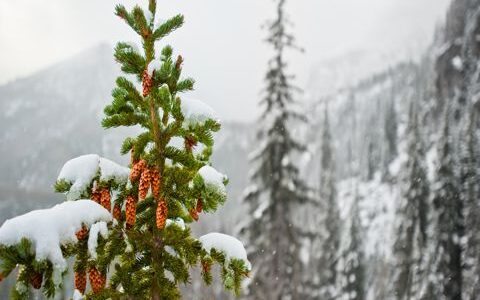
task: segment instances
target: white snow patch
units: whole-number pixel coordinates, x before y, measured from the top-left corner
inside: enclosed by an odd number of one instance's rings
[[[245,264],[250,271],[251,265],[248,260],[246,251],[242,242],[235,238],[229,235],[218,233],[213,232],[202,236],[199,239],[202,244],[203,248],[208,252],[210,252],[212,248],[216,250],[224,253],[226,260],[233,259],[231,258],[242,260],[246,263]]]
[[[76,201],[68,201],[57,205],[49,209],[36,210],[20,216],[7,220],[0,228],[0,244],[11,246],[18,244],[24,238],[30,240],[35,250],[36,260],[41,260],[46,259],[52,262],[55,268],[62,270],[67,267],[66,261],[62,254],[60,246],[63,245],[78,242],[75,233],[82,228],[82,224],[88,227],[96,222],[101,221],[110,222],[112,218],[109,212],[100,205],[93,201],[89,200],[80,200]]]
[[[79,198],[81,194],[85,191],[95,177],[99,170],[99,163],[100,157],[95,154],[90,154],[88,155],[84,155],[70,160],[65,163],[61,170],[57,180],[64,180],[73,184],[67,194],[67,200],[74,200]]]
[[[226,194],[226,188],[223,181],[227,179],[226,175],[223,174],[217,171],[217,170],[210,166],[206,165],[199,169],[198,173],[202,178],[204,182],[207,187],[212,188],[216,190],[220,193],[222,194]]]
[[[453,66],[456,70],[461,71],[463,68],[463,63],[462,59],[458,56],[455,56],[451,61],[451,62]]]
[[[127,182],[130,173],[130,169],[122,166],[108,159],[100,157],[99,160],[99,166],[101,174],[100,180],[105,181],[113,180],[117,183],[123,183]]]
[[[179,227],[183,230],[186,228],[185,223],[183,219],[178,217],[179,218],[173,219],[167,219],[166,222],[166,227],[168,227],[172,225],[175,225]]]
[[[90,255],[93,259],[97,259],[97,254],[96,249],[98,245],[98,235],[100,234],[103,238],[107,238],[108,234],[108,230],[107,223],[103,221],[95,223],[91,226],[89,234],[88,245],[88,250]]]
[[[75,288],[72,298],[72,300],[81,300],[85,299],[84,295],[82,295],[80,291],[76,289]]]
[[[152,76],[154,71],[161,68],[161,62],[159,60],[155,60],[151,62],[150,63],[148,66],[147,71],[150,76]]]
[[[126,42],[124,43],[131,47],[134,52],[139,52],[139,48],[137,44],[135,42],[129,41],[130,42]]]
[[[114,180],[117,184],[121,184],[127,182],[130,171],[128,168],[121,166],[112,161],[95,154],[88,154],[70,160],[65,163],[61,170],[57,180],[64,180],[72,184],[71,188],[67,194],[67,200],[76,200],[80,198],[81,194],[85,192],[97,174],[100,173],[100,179],[104,181]]]
[[[194,126],[201,125],[206,121],[210,119],[219,122],[215,112],[212,108],[200,100],[185,98],[181,100],[181,110],[184,117],[184,127],[187,128],[190,126]]]

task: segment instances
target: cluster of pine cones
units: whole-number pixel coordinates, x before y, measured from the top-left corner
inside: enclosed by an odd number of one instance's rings
[[[109,188],[99,188],[101,189],[94,188],[91,193],[91,199],[96,202],[103,206],[103,207],[109,211],[111,211],[111,196]]]
[[[97,294],[105,288],[106,282],[106,275],[99,271],[95,267],[91,267],[88,272],[91,287],[94,293]],[[87,281],[87,276],[86,271],[80,272],[78,271],[74,273],[74,285],[77,290],[83,294],[85,293]]]
[[[160,193],[161,180],[159,170],[148,166],[145,160],[140,160],[133,163],[133,164],[130,176],[130,182],[135,182],[139,180],[138,197],[139,200],[144,200],[146,197],[149,189],[151,189],[153,197],[158,200],[156,215],[156,224],[159,229],[163,229],[165,225],[168,214],[168,209],[165,201],[163,198],[159,199]],[[135,224],[136,214],[136,199],[132,196],[127,196],[126,211],[127,226],[131,227]]]

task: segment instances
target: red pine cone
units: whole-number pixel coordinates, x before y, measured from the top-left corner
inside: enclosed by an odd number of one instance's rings
[[[79,231],[76,232],[76,236],[79,241],[83,240],[87,237],[88,233],[89,232],[87,227],[83,226],[82,227]]]
[[[100,204],[106,209],[110,212],[111,210],[111,197],[110,192],[108,188],[105,188],[100,191],[101,193],[101,197]]]
[[[40,289],[43,281],[43,274],[36,272],[32,271],[32,273],[30,277],[30,283],[34,289]]]
[[[211,269],[211,265],[212,267],[211,263],[210,263],[206,261],[202,261],[202,269],[203,273],[210,273]]]
[[[150,170],[151,178],[151,180],[152,192],[155,199],[159,199],[158,198],[160,194],[160,190],[161,182],[159,170],[155,168],[154,168]]]
[[[166,203],[164,199],[163,198],[158,202],[157,206],[156,215],[156,224],[158,229],[163,229],[165,226],[168,215],[168,208]]]
[[[203,204],[201,199],[198,199],[196,205],[196,207],[189,210],[190,216],[196,221],[200,220],[199,219],[199,215],[203,210]]]
[[[101,198],[101,192],[95,189],[93,191],[92,189],[91,196],[91,200],[95,201],[95,202],[100,204]]]
[[[151,182],[152,178],[152,175],[149,168],[145,168],[142,173],[140,177],[139,190],[139,200],[141,200],[145,199],[148,192],[148,190],[150,187]]]
[[[74,285],[75,289],[76,289],[82,293],[80,294],[84,294],[86,289],[87,277],[85,270],[84,272],[75,272],[74,275]]]
[[[136,201],[134,197],[132,196],[128,196],[126,202],[126,221],[127,227],[133,227],[134,223],[135,225],[136,217]]]
[[[142,78],[143,96],[143,97],[147,97],[150,93],[153,86],[153,81],[152,76],[148,73],[148,69],[143,72]]]
[[[100,292],[105,287],[106,283],[106,276],[100,272],[94,267],[89,268],[89,276],[90,284],[94,293],[96,294]]]
[[[197,213],[201,213],[203,210],[203,203],[201,199],[200,198],[197,200],[196,209]]]
[[[180,54],[177,58],[175,66],[176,70],[180,71],[181,70],[181,66],[183,62],[183,58]]]
[[[199,219],[199,215],[197,211],[195,211],[197,210],[193,208],[189,210],[189,213],[192,218],[196,221],[200,220]]]
[[[113,214],[114,220],[115,218],[118,222],[121,218],[121,208],[119,204],[117,202],[114,206],[112,216]]]
[[[4,276],[1,272],[0,274],[0,283],[3,281],[4,277]]]
[[[145,160],[141,160],[135,163],[134,163],[131,170],[130,179],[131,182],[135,182],[138,179],[145,168],[146,166],[146,162]]]
[[[134,147],[132,147],[131,152],[131,163],[132,165],[138,162],[137,161],[137,159],[136,161],[134,157],[135,155],[135,151]]]
[[[192,152],[194,147],[197,145],[197,141],[191,136],[188,136],[184,138],[184,145],[187,152]]]

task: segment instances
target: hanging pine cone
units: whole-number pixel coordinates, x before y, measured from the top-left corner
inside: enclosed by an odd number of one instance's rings
[[[166,203],[164,199],[163,198],[158,202],[157,206],[156,215],[156,224],[158,229],[163,229],[165,226],[168,215],[168,208]]]
[[[203,210],[203,204],[201,199],[198,199],[196,205],[196,207],[189,210],[190,216],[196,221],[200,220],[199,219],[199,215]]]
[[[150,93],[153,86],[153,81],[152,76],[148,73],[148,69],[143,72],[142,78],[143,96],[143,97],[147,97]]]
[[[79,231],[76,232],[76,236],[79,241],[83,240],[87,237],[88,233],[88,231],[87,227],[83,226],[82,227]]]
[[[32,271],[32,273],[30,277],[30,283],[34,289],[40,289],[43,281],[43,275],[40,273]]]
[[[111,197],[110,192],[108,188],[103,188],[101,191],[101,197],[100,204],[106,209],[110,212],[111,210]]]
[[[183,57],[180,55],[178,55],[175,65],[176,70],[180,71],[181,70],[181,66],[183,63]]]
[[[96,294],[100,292],[105,287],[106,283],[106,276],[100,272],[94,267],[89,268],[89,276],[90,284],[94,293]]]
[[[3,281],[4,277],[4,276],[1,272],[0,274],[0,283]]]
[[[136,219],[136,201],[134,197],[130,195],[130,196],[127,197],[126,204],[126,220],[127,228],[130,228],[134,226]]]
[[[184,138],[184,144],[186,151],[191,153],[193,150],[193,149],[197,144],[197,142],[194,137],[190,136],[188,136]]]
[[[75,289],[76,289],[83,294],[85,293],[87,280],[86,272],[84,271],[82,272],[75,272],[74,275],[74,285]]]
[[[160,188],[161,182],[159,170],[156,168],[152,168],[150,172],[151,176],[151,180],[152,192],[155,199],[159,199],[158,198],[160,194]]]
[[[146,162],[145,160],[141,160],[137,162],[133,164],[133,165],[130,176],[130,180],[131,182],[135,182],[140,176],[143,171],[146,167]]]
[[[136,162],[137,164],[137,160],[135,160],[135,149],[136,148],[132,147],[131,152],[131,160],[130,162],[133,166]]]
[[[203,203],[201,199],[200,198],[197,200],[196,209],[197,213],[201,213],[203,210]]]
[[[206,261],[202,261],[201,263],[202,265],[202,269],[203,273],[207,274],[210,273],[211,269],[211,263]]]
[[[93,189],[91,193],[91,200],[95,201],[95,202],[100,204],[101,198],[101,192],[98,190],[97,189]]]
[[[152,175],[149,168],[144,168],[144,169],[140,177],[139,189],[139,200],[141,200],[145,199],[148,192],[148,190],[150,187],[151,182],[152,178]]]
[[[199,215],[195,208],[193,208],[189,210],[189,213],[192,218],[196,221],[200,220],[199,219]]]
[[[112,214],[115,220],[116,219],[118,222],[121,218],[121,208],[119,204],[117,203],[116,202],[113,209],[113,213]]]

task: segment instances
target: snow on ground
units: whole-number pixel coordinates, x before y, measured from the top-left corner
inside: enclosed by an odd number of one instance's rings
[[[201,236],[199,239],[202,244],[203,248],[208,252],[210,252],[212,248],[219,251],[224,252],[226,260],[232,259],[232,258],[236,259],[243,260],[250,271],[251,265],[248,260],[246,251],[242,242],[235,238],[229,235],[214,232]]]
[[[181,101],[181,110],[184,117],[184,127],[188,128],[189,126],[193,126],[202,125],[206,121],[210,119],[219,122],[218,118],[214,110],[209,106],[203,102],[195,99],[183,98]]]
[[[11,246],[18,244],[24,237],[32,242],[37,260],[42,260],[46,259],[52,262],[55,268],[64,270],[67,266],[66,261],[62,254],[60,246],[63,245],[78,242],[75,233],[82,228],[82,224],[88,227],[99,221],[110,222],[112,218],[109,212],[100,205],[90,200],[80,200],[76,201],[70,201],[59,204],[49,209],[36,210],[6,221],[0,228],[0,244]]]
[[[67,194],[67,200],[75,200],[80,198],[82,194],[86,191],[95,177],[100,173],[100,180],[105,181],[113,180],[115,183],[120,184],[127,182],[130,170],[112,161],[95,154],[90,154],[77,157],[66,162],[62,168],[58,177],[57,181],[63,180],[73,184]]]
[[[226,175],[223,174],[217,171],[217,170],[210,166],[206,165],[199,169],[198,173],[202,178],[207,188],[211,188],[224,195],[226,194],[226,188],[223,182],[227,179]]]

